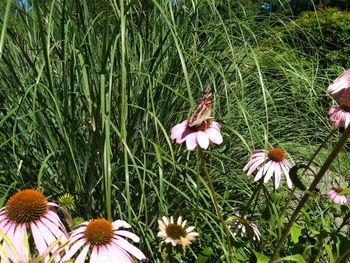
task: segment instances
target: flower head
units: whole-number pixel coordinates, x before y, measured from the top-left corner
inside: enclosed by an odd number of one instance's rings
[[[334,188],[330,190],[327,191],[327,194],[330,199],[335,203],[339,204],[343,204],[347,202],[347,200],[346,196],[345,196],[340,193],[344,190],[342,188],[338,187],[339,188]]]
[[[70,234],[69,248],[62,260],[63,262],[72,258],[81,247],[83,249],[79,252],[75,262],[84,262],[90,251],[91,251],[90,258],[90,262],[115,262],[132,263],[133,261],[130,254],[141,260],[146,260],[146,258],[142,251],[137,248],[126,240],[124,237],[130,238],[133,242],[139,242],[139,237],[131,232],[124,230],[118,230],[122,227],[127,229],[132,227],[126,222],[122,220],[117,220],[112,223],[102,218],[96,219],[89,222],[85,222],[77,226]]]
[[[180,144],[186,141],[186,146],[188,150],[194,150],[198,144],[201,148],[206,149],[208,148],[209,144],[220,144],[224,141],[220,132],[220,126],[217,122],[210,120],[203,122],[203,124],[198,127],[189,127],[187,119],[174,126],[171,131],[171,139],[176,141],[176,143]]]
[[[235,214],[237,215],[232,218],[234,219],[229,220],[228,224],[229,228],[234,230],[235,231],[233,234],[235,237],[238,233],[241,237],[249,236],[252,236],[253,241],[254,240],[260,240],[261,235],[256,224],[253,223],[248,219],[244,215],[243,217],[238,213]]]
[[[340,107],[335,105],[332,105],[328,112],[329,119],[332,124],[334,128],[340,128],[338,127],[343,126],[346,128],[347,128],[350,122],[350,107],[346,107],[344,106]]]
[[[289,172],[291,165],[285,157],[285,153],[279,148],[273,148],[268,151],[262,150],[258,150],[253,153],[248,162],[243,169],[244,171],[248,171],[247,174],[249,175],[253,173],[259,166],[262,166],[255,176],[254,181],[257,181],[263,177],[264,177],[264,183],[268,182],[268,181],[274,174],[275,178],[275,186],[276,190],[279,187],[281,178],[281,169],[286,177],[288,187],[291,188],[292,186],[292,182],[289,176]]]
[[[179,245],[184,246],[189,245],[198,235],[198,233],[194,232],[194,228],[193,226],[186,228],[185,228],[187,220],[182,221],[182,217],[181,216],[178,218],[176,223],[174,223],[174,221],[173,217],[170,217],[170,221],[167,217],[163,216],[162,219],[158,220],[159,228],[158,237],[159,237],[166,243],[171,243],[172,246],[175,246]]]
[[[29,241],[23,242],[28,236],[27,231],[30,231],[33,237],[35,246],[39,255],[44,254],[48,247],[58,239],[63,242],[67,239],[68,235],[61,221],[58,216],[54,211],[58,206],[54,203],[48,202],[42,193],[33,189],[27,189],[18,192],[11,196],[6,205],[6,206],[0,209],[0,229],[8,238],[12,242],[15,249],[16,255],[13,254],[4,240],[0,236],[0,245],[2,244],[6,253],[12,261],[17,262],[15,258],[21,262],[25,262],[28,257],[25,245]],[[53,254],[57,248],[58,250],[58,245],[51,250]]]
[[[348,69],[337,78],[334,81],[327,89],[326,92],[330,95],[341,105],[350,106],[350,69]]]

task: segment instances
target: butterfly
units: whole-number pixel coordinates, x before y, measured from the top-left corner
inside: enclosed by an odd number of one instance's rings
[[[197,106],[191,114],[187,121],[188,121],[188,126],[191,128],[198,128],[205,122],[212,119],[211,115],[212,109],[212,94],[211,87],[207,86],[200,101],[198,102]]]

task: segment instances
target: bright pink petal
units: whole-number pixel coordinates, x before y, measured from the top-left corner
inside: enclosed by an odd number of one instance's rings
[[[90,244],[85,245],[84,247],[77,258],[76,259],[74,263],[84,263],[87,256],[88,251],[89,253]]]
[[[182,135],[185,131],[187,126],[187,122],[186,120],[174,126],[171,131],[171,136],[169,137],[173,140],[176,140],[177,143],[179,143],[178,140],[179,142],[182,138]]]
[[[68,260],[71,259],[74,254],[82,247],[87,243],[87,241],[83,239],[82,239],[80,240],[79,240],[75,243],[74,243],[72,247],[67,250],[69,251],[67,251],[62,259],[63,262]]]
[[[187,136],[193,133],[194,131],[188,127],[187,119],[181,123],[174,126],[171,132],[171,139],[175,139],[176,141],[176,143],[180,144],[184,142],[185,141]]]
[[[247,175],[248,175],[252,174],[255,169],[263,163],[264,163],[266,159],[265,160],[265,156],[260,159],[256,158],[253,160],[256,162],[251,163],[251,165],[247,173]]]
[[[206,132],[200,131],[198,131],[197,134],[197,142],[202,149],[207,149],[209,145],[209,138]]]
[[[13,244],[16,250],[18,256],[20,260],[21,261],[25,262],[27,257],[26,256],[24,244],[25,244],[25,240],[24,239],[26,231],[26,227],[25,224],[19,224],[18,226],[17,224],[15,231],[14,230],[14,235]]]
[[[220,132],[213,128],[209,128],[204,131],[208,134],[209,140],[215,144],[221,144],[223,142],[223,138]]]
[[[289,169],[290,171],[289,166],[288,168],[284,162],[283,160],[280,164],[280,165],[285,176],[287,181],[287,186],[290,188],[292,188],[293,185],[289,175]]]
[[[114,229],[118,229],[122,227],[125,228],[131,228],[131,227],[126,221],[122,220],[117,220],[112,223]]]
[[[276,163],[275,170],[275,189],[279,189],[278,188],[280,184],[281,178],[281,168],[280,163]]]
[[[213,128],[220,132],[220,128],[221,128],[220,124],[214,121],[212,121],[209,127],[209,128]]]
[[[264,177],[264,183],[267,183],[270,179],[274,173],[276,165],[276,162],[274,161],[268,161],[272,163],[270,165],[267,169],[266,173]]]
[[[125,240],[121,238],[117,238],[119,239],[113,239],[113,241],[114,243],[122,248],[138,259],[141,260],[145,260],[146,258],[142,251]]]
[[[93,263],[99,262],[99,256],[98,258],[99,250],[98,252],[99,248],[97,246],[93,246],[95,247],[92,247],[92,252],[90,256],[90,261],[88,262]]]
[[[120,230],[116,231],[116,234],[122,236],[128,237],[129,238],[135,242],[138,243],[140,240],[140,238],[136,235],[135,234],[128,231]]]
[[[112,258],[114,258],[113,262],[117,263],[121,262],[126,263],[133,263],[133,261],[129,254],[117,245],[112,242],[111,244],[107,246],[109,253],[115,257]]]
[[[39,254],[43,254],[43,253],[48,246],[48,244],[46,244],[45,240],[40,231],[35,223],[31,223],[30,226],[33,237],[36,247],[38,250]]]
[[[197,144],[197,138],[196,133],[193,133],[189,135],[186,138],[186,146],[188,150],[194,150],[196,148]]]
[[[254,179],[254,181],[257,181],[261,179],[266,173],[271,165],[272,161],[270,161],[266,163],[258,172]]]

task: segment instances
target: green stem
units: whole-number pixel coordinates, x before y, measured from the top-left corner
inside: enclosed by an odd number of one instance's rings
[[[350,124],[345,130],[343,134],[322,166],[312,182],[308,190],[304,194],[298,205],[294,211],[287,225],[283,231],[282,236],[279,240],[274,251],[272,256],[270,259],[270,263],[275,263],[279,255],[280,250],[285,240],[289,234],[291,228],[293,224],[296,220],[301,210],[309,198],[311,193],[314,191],[317,185],[331,165],[334,160],[345,144],[350,136]]]
[[[216,212],[218,218],[223,227],[228,248],[229,255],[229,259],[232,260],[233,254],[231,245],[230,234],[228,227],[222,215],[217,199],[216,194],[212,180],[208,170],[206,162],[204,157],[204,153],[202,149],[198,148],[199,155],[201,160],[201,164],[203,168],[209,187],[210,188],[211,196]]]
[[[329,134],[318,148],[313,154],[302,173],[300,177],[302,178],[310,167],[316,157],[322,148],[324,148],[325,145],[333,135],[337,129],[333,129]],[[288,196],[288,198],[285,204],[281,211],[281,217],[283,217],[294,195],[296,188],[294,187]]]

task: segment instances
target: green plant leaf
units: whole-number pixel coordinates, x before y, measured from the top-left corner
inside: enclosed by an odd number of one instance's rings
[[[254,255],[256,256],[257,262],[258,263],[268,263],[269,261],[269,257],[256,251],[254,251]]]
[[[196,263],[202,263],[207,262],[210,257],[213,253],[213,249],[209,247],[207,247],[203,249],[200,254],[197,258],[195,262]]]
[[[302,182],[299,178],[298,175],[298,170],[300,169],[304,169],[308,167],[304,164],[297,164],[291,168],[289,172],[289,175],[294,185],[301,190],[304,191],[306,190],[306,188]]]
[[[299,225],[295,223],[292,225],[291,232],[292,241],[296,244],[298,243],[300,235],[301,235],[301,229]]]
[[[289,256],[282,258],[279,259],[278,262],[288,261],[292,261],[300,263],[306,263],[306,262],[303,256],[299,254],[294,254],[296,255]]]

